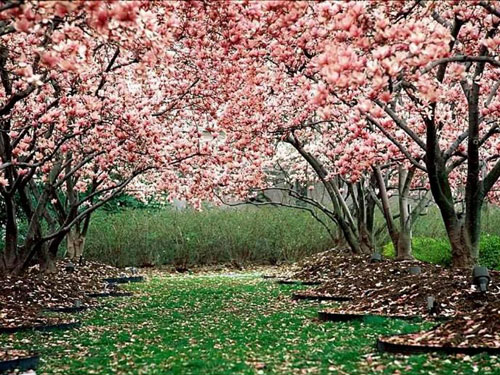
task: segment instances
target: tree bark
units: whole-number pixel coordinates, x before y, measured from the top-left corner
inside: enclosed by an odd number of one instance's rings
[[[483,182],[480,177],[481,166],[479,152],[480,143],[479,140],[479,94],[480,88],[477,81],[473,78],[471,86],[467,93],[468,111],[468,134],[469,132],[467,151],[468,156],[467,163],[467,174],[465,194],[465,201],[466,205],[464,225],[464,231],[462,231],[463,240],[469,254],[463,261],[471,265],[476,263],[479,255],[479,245],[481,226],[481,209],[484,198],[483,187]],[[481,62],[477,64],[474,77],[478,77],[484,72],[485,63]],[[457,259],[454,264],[462,262]],[[483,45],[484,53],[487,53]]]
[[[414,175],[413,170],[407,171],[401,164],[399,167],[398,199],[399,217],[399,229],[395,225],[384,178],[381,171],[378,167],[374,170],[378,187],[381,202],[382,212],[385,219],[388,232],[395,251],[396,260],[408,260],[413,259],[411,242],[412,238],[412,234],[411,230],[413,223],[409,206],[409,196],[411,181]]]
[[[386,227],[392,243],[396,253],[398,252],[399,234],[394,222],[390,205],[389,197],[387,191],[385,182],[379,167],[375,167],[374,171],[379,191],[380,200],[383,214],[386,223]]]
[[[406,170],[401,164],[399,167],[399,195],[398,199],[399,211],[399,229],[396,252],[396,260],[409,260],[413,259],[411,242],[412,238],[412,220],[409,200],[409,196],[411,184],[414,174],[414,169]]]
[[[360,252],[363,254],[369,254],[373,253],[375,248],[374,245],[372,235],[368,230],[365,224],[364,223],[359,226],[359,231],[360,241],[359,239],[360,247]]]
[[[471,242],[467,239],[468,235],[467,233],[467,229],[463,222],[458,221],[447,224],[445,223],[452,251],[452,266],[456,268],[467,268],[475,264],[476,260],[474,256],[474,250],[471,246]]]
[[[436,126],[436,106],[434,102],[431,106],[431,115],[424,119],[426,123],[426,146],[427,150],[426,161],[431,189],[435,200],[441,212],[452,249],[452,267],[469,267],[477,263],[480,235],[481,207],[492,181],[488,181],[485,188],[485,181],[480,179],[479,128],[480,123],[479,104],[480,89],[478,77],[483,74],[485,67],[485,61],[478,61],[475,68],[470,84],[464,80],[462,87],[468,103],[468,116],[467,173],[465,192],[465,210],[464,214],[456,212],[454,199],[451,193],[450,183],[448,177],[448,170],[442,152],[439,147],[439,138]],[[450,53],[453,49],[456,38],[463,22],[456,17],[452,33],[453,38],[450,42]],[[442,64],[438,69],[437,80],[442,83],[445,76],[446,64]],[[486,37],[492,37],[497,33],[498,23],[495,22],[490,30],[486,33]],[[488,56],[488,50],[483,44],[479,49],[478,56]]]
[[[2,266],[2,273],[10,273],[15,267],[18,261],[18,235],[17,218],[15,206],[12,195],[4,196],[5,207],[6,213],[6,226],[5,245],[3,254],[1,268]]]
[[[79,261],[83,254],[84,247],[85,243],[85,236],[80,233],[77,228],[73,228],[67,235],[66,240],[67,238],[67,255],[70,260],[75,261]]]
[[[40,267],[41,272],[42,272],[46,274],[55,274],[57,271],[56,262],[56,258],[53,254],[49,249],[46,243],[42,245],[42,247],[40,251],[39,261]]]
[[[373,232],[369,228],[367,224],[368,222],[368,206],[367,204],[368,194],[366,194],[363,185],[363,180],[361,180],[356,183],[357,193],[357,211],[358,231],[360,239],[360,246],[362,253],[369,254],[373,253],[375,247],[373,239]]]
[[[397,243],[396,260],[410,260],[414,259],[412,252],[412,239],[411,228],[410,231],[404,230],[399,232]]]

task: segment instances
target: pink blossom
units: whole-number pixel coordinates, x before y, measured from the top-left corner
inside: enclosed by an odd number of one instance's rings
[[[27,33],[28,33],[33,25],[33,23],[29,21],[25,18],[19,18],[14,24],[15,31],[16,30],[20,32]]]

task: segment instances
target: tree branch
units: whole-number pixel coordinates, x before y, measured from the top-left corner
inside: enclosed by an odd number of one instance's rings
[[[399,128],[401,128],[411,138],[424,150],[426,150],[426,145],[424,141],[415,133],[409,128],[405,121],[398,116],[391,108],[383,103],[379,100],[375,100],[376,104],[386,111],[387,114],[392,118]]]
[[[495,164],[494,166],[486,176],[483,181],[483,197],[484,197],[488,194],[500,177],[500,160],[498,160]]]
[[[423,69],[422,73],[427,73],[437,66],[443,64],[447,64],[451,62],[479,62],[488,63],[496,67],[500,67],[500,61],[495,60],[492,56],[473,56],[461,55],[457,55],[451,57],[443,58],[436,60],[431,63],[424,69]]]
[[[369,122],[376,126],[392,143],[398,147],[398,148],[408,160],[418,168],[426,172],[426,167],[417,161],[402,144],[398,141],[382,126],[370,115],[365,115]]]
[[[480,6],[484,8],[490,13],[500,18],[500,11],[499,11],[495,8],[491,6],[488,2],[484,1],[481,1],[479,4]]]
[[[172,104],[163,110],[152,114],[152,116],[156,117],[161,116],[170,111],[174,108],[176,103],[183,99],[190,91],[200,80],[200,78],[196,78],[184,92],[176,99],[172,102]]]

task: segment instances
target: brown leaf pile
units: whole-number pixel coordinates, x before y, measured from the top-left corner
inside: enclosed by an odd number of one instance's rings
[[[471,314],[464,314],[438,326],[433,330],[413,334],[392,336],[388,338],[384,338],[384,342],[415,346],[442,347],[469,348],[500,348],[500,304],[498,300],[480,308]]]
[[[4,328],[22,326],[28,326],[48,324],[58,324],[64,322],[68,322],[68,318],[46,317],[40,315],[43,309],[74,306],[77,302],[83,306],[96,306],[97,300],[87,297],[88,292],[101,292],[106,286],[102,279],[108,277],[118,277],[124,272],[113,267],[93,262],[87,262],[83,265],[76,265],[75,272],[67,272],[64,267],[66,262],[60,261],[57,265],[57,274],[41,274],[36,266],[31,268],[22,276],[7,276],[0,279],[0,327]]]
[[[341,307],[324,311],[331,313],[342,313],[393,316],[420,316],[426,318],[453,318],[429,332],[390,338],[398,342],[419,342],[426,345],[457,346],[479,346],[500,347],[500,271],[490,271],[491,281],[487,293],[481,293],[473,283],[470,269],[449,269],[436,265],[415,261],[401,261],[385,260],[379,263],[370,263],[370,256],[353,256],[337,251],[329,251],[307,260],[289,277],[305,280],[324,280],[320,287],[302,293],[306,295],[324,296],[344,296],[351,297],[352,301],[342,303]],[[411,275],[408,268],[419,265],[421,269],[421,275]],[[428,297],[433,297],[436,302],[429,310]]]

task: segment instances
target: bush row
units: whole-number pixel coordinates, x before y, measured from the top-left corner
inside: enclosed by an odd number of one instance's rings
[[[240,265],[246,263],[268,263],[272,264],[285,261],[295,261],[312,254],[332,247],[332,240],[327,232],[308,212],[292,209],[273,207],[247,207],[239,209],[210,208],[200,212],[190,210],[160,209],[154,210],[135,208],[130,208],[117,212],[99,212],[93,217],[87,240],[85,253],[87,258],[101,261],[118,266],[133,266],[171,264],[183,267],[194,265],[233,263]]]
[[[419,260],[448,266],[451,261],[451,248],[447,238],[415,237],[412,240],[413,255]],[[500,269],[500,236],[484,233],[481,237],[479,259],[479,264],[486,266],[492,269]],[[383,255],[394,258],[395,252],[391,242],[383,247]]]

